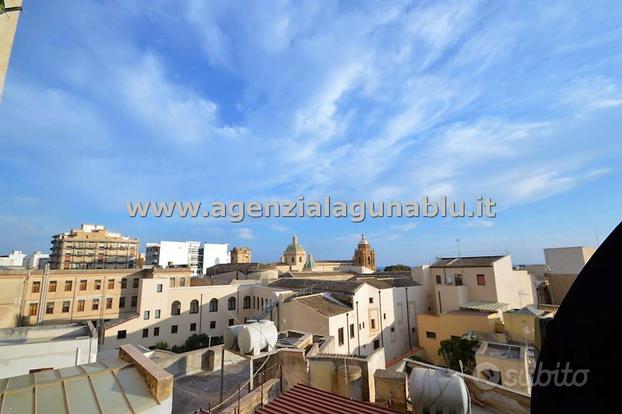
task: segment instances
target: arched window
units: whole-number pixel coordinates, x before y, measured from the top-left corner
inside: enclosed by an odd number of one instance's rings
[[[299,262],[302,262],[302,256],[299,256]]]
[[[228,310],[235,310],[236,308],[236,301],[235,297],[230,297],[228,300]]]
[[[190,302],[190,309],[189,313],[191,314],[195,314],[199,312],[199,301],[195,299]]]
[[[171,306],[171,315],[180,315],[181,305],[179,301],[174,301]]]
[[[212,312],[217,312],[218,310],[218,300],[214,298],[209,303],[209,311]]]
[[[256,298],[254,295],[252,298],[253,307],[252,305],[253,309],[257,308],[256,307]]]
[[[250,309],[251,307],[251,297],[248,295],[244,297],[243,302],[243,308],[246,309]]]
[[[265,308],[264,307],[264,298],[261,298],[261,309]]]

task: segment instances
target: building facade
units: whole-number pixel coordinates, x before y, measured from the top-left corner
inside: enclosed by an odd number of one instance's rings
[[[202,274],[206,276],[207,272],[206,269],[219,264],[229,264],[231,260],[231,256],[228,250],[229,245],[225,243],[203,243],[203,244],[199,253],[200,257],[199,259],[201,264]]]
[[[52,241],[51,254],[49,260],[51,269],[61,270],[66,269],[130,269],[136,267],[139,249],[139,240],[116,233],[109,232],[103,225],[82,224],[80,228],[53,236]]]
[[[374,271],[376,270],[376,258],[374,249],[370,245],[364,235],[362,235],[361,239],[355,251],[353,258],[353,264],[356,266],[362,266]]]
[[[1,101],[11,53],[18,22],[21,12],[22,0],[5,0],[4,4],[5,8],[5,12],[1,14],[0,25],[0,101]]]
[[[290,270],[298,271],[302,271],[307,260],[308,259],[307,254],[303,246],[300,244],[297,236],[293,236],[292,241],[285,249],[281,258],[281,262],[289,265]]]
[[[17,251],[12,251],[7,255],[0,256],[0,266],[11,267],[20,267],[24,266],[24,260],[28,256],[21,251],[15,250]]]
[[[26,269],[43,269],[49,260],[49,254],[37,251],[29,255],[24,258],[23,265]]]
[[[231,263],[235,264],[252,263],[252,252],[250,248],[246,247],[234,247],[231,251]]]
[[[191,269],[193,277],[202,274],[202,265],[200,259],[200,242],[194,241],[186,241],[182,242],[170,241],[161,241],[157,243],[146,243],[145,264],[157,266],[164,268],[175,267],[181,267],[185,266]]]

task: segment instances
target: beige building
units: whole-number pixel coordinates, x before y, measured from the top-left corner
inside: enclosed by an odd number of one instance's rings
[[[97,333],[93,325],[89,321],[85,323],[77,323],[65,325],[50,325],[31,327],[5,328],[0,330],[0,379],[14,376],[25,375],[35,372],[70,367],[95,362],[98,349],[98,338]]]
[[[11,53],[13,47],[14,39],[17,28],[18,21],[22,10],[22,0],[4,0],[4,10],[0,10],[0,101],[1,101]]]
[[[432,265],[413,268],[413,278],[422,284],[425,288],[431,311],[437,314],[465,307],[471,302],[498,304],[505,304],[507,309],[519,308],[536,303],[536,298],[532,278],[526,270],[517,270],[512,267],[511,256],[452,257],[439,259]]]
[[[374,271],[376,270],[376,261],[375,252],[363,234],[361,239],[355,251],[353,259],[353,265],[358,266],[362,266]]]
[[[117,233],[110,232],[102,225],[83,224],[77,229],[72,229],[71,231],[53,236],[52,241],[51,254],[49,260],[51,269],[128,269],[135,268],[137,264],[139,245],[139,241]]]
[[[286,248],[282,255],[281,262],[287,264],[291,270],[301,271],[307,261],[307,254],[303,246],[299,242],[297,236],[292,236],[292,242]]]
[[[480,333],[501,333],[503,329],[499,312],[487,312],[467,310],[454,310],[438,315],[426,314],[421,314],[417,315],[417,321],[419,328],[419,345],[424,351],[426,360],[437,365],[445,365],[444,359],[438,352],[442,341],[450,339],[454,337],[462,337],[467,333],[473,331]]]
[[[528,306],[521,309],[514,309],[503,313],[504,327],[504,331],[506,332],[508,341],[523,344],[527,344],[532,345],[536,343],[536,326],[539,322],[539,319],[548,318],[552,318],[555,314],[555,310],[548,310],[537,308],[533,306]]]
[[[108,269],[92,270],[65,270],[0,272],[0,309],[5,310],[0,315],[0,320],[3,327],[9,327],[26,325],[67,323],[72,321],[89,320],[97,324],[101,321],[125,317],[136,312],[138,304],[139,281],[144,278],[162,277],[167,279],[170,285],[185,286],[190,284],[190,269]]]
[[[545,259],[548,271],[545,275],[552,304],[556,305],[560,305],[579,274],[585,265],[594,253],[595,249],[591,247],[566,247],[562,248],[548,248],[544,249]]]
[[[246,247],[234,247],[231,251],[231,264],[235,264],[252,263],[252,252],[250,248]]]
[[[349,281],[335,281],[308,279],[282,278],[269,286],[295,290],[298,296],[279,304],[279,326],[283,329],[294,329],[335,338],[335,352],[341,354],[369,355],[380,348],[384,348],[384,357],[388,361],[398,358],[417,345],[417,314],[425,311],[423,288],[411,280],[402,280],[367,278]]]

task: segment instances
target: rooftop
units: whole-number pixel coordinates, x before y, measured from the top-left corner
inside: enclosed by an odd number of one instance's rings
[[[395,411],[369,403],[357,401],[341,396],[302,384],[298,384],[285,393],[282,394],[257,411],[259,414],[277,414],[288,413],[292,414],[325,413],[358,414],[378,414],[397,413]]]
[[[492,312],[503,311],[509,307],[509,304],[497,302],[482,301],[478,300],[472,300],[474,301],[469,301],[460,307],[466,310],[470,310],[486,312]]]
[[[430,267],[460,268],[461,267],[490,267],[494,262],[506,256],[474,256],[472,257],[450,257],[440,258]]]
[[[354,293],[362,284],[362,282],[356,281],[341,281],[321,280],[297,278],[281,278],[269,284],[270,287],[290,289],[306,289],[316,293],[329,292]]]
[[[63,325],[44,325],[27,327],[5,328],[0,328],[0,346],[35,343],[64,341],[82,338],[88,338],[97,336],[96,332],[92,324],[88,323],[75,323]]]
[[[494,343],[484,342],[482,345],[482,349],[478,352],[484,355],[498,358],[511,359],[521,359],[521,347],[515,345]]]
[[[151,373],[151,367],[141,365],[130,358],[130,362],[119,358],[90,364],[40,372],[10,378],[0,379],[0,413],[89,413],[93,412],[128,413],[139,413],[151,410],[159,404],[154,392],[161,385],[159,381],[163,379],[169,382],[172,388],[172,376],[163,372]],[[164,391],[159,397],[170,398],[170,392]],[[154,382],[151,389],[145,376]]]
[[[333,316],[352,311],[350,307],[340,303],[337,300],[330,298],[323,294],[314,294],[316,295],[305,296],[294,299],[296,301],[315,310],[325,316]]]

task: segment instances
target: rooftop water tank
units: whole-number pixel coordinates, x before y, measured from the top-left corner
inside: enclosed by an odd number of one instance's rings
[[[278,338],[278,333],[274,322],[266,320],[249,323],[241,325],[235,325],[228,328],[224,335],[225,349],[245,355],[257,355],[262,351],[266,351],[274,349]]]
[[[416,367],[409,376],[409,393],[412,401],[417,412],[427,412],[431,414],[444,414],[448,413],[467,414],[471,414],[471,408],[470,395],[467,387],[462,377],[453,371],[432,369]]]

